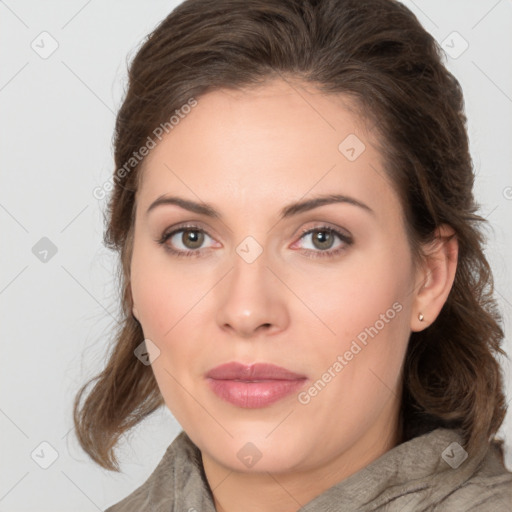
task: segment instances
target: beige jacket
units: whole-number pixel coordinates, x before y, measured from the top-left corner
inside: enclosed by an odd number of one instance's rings
[[[440,428],[395,447],[366,467],[330,488],[299,509],[302,512],[512,512],[512,474],[500,462],[497,449],[493,444],[485,453],[465,458],[466,454],[461,447],[462,441],[457,431]],[[146,481],[132,493],[116,504],[104,512],[216,512],[211,492],[205,476],[200,452],[183,430],[167,449],[161,461]]]

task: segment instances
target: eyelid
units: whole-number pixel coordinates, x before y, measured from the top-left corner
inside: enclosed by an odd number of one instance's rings
[[[312,231],[317,231],[322,230],[331,231],[337,233],[347,239],[353,240],[353,238],[349,231],[339,226],[331,225],[330,223],[321,221],[313,221],[313,225],[306,227],[301,228],[299,234],[299,238],[303,236],[303,235]]]
[[[169,227],[164,230],[161,238],[166,237],[180,231],[189,229],[190,230],[195,230],[203,232],[212,238],[215,238],[209,234],[209,230],[203,226],[200,225],[200,223],[188,222],[183,223],[179,223],[175,225]]]

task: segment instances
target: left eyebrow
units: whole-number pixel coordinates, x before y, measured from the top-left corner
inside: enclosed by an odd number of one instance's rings
[[[366,204],[352,197],[338,194],[330,194],[328,195],[323,195],[309,200],[293,203],[282,209],[281,214],[281,218],[286,218],[324,205],[338,203],[344,203],[359,207],[375,216],[375,212]]]
[[[338,194],[330,194],[316,197],[308,200],[292,203],[281,210],[280,215],[281,219],[290,217],[328,204],[343,203],[356,206],[374,215],[376,214],[368,205],[352,197]],[[151,204],[146,212],[146,215],[158,206],[167,204],[176,205],[182,208],[198,214],[213,218],[221,219],[222,215],[209,204],[202,202],[200,203],[175,196],[162,195]]]

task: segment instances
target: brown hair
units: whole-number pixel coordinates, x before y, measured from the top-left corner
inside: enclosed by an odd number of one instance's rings
[[[442,49],[405,6],[392,0],[185,0],[146,39],[130,65],[128,89],[116,121],[114,189],[109,202],[105,244],[120,254],[119,280],[123,316],[104,370],[79,389],[74,406],[75,429],[81,446],[100,466],[119,471],[114,448],[121,436],[164,403],[150,366],[143,365],[134,355],[134,349],[145,339],[140,325],[132,315],[130,268],[137,191],[141,164],[130,161],[159,125],[167,122],[175,110],[208,91],[224,88],[248,88],[274,78],[298,79],[328,93],[351,95],[373,123],[380,137],[387,172],[400,195],[408,224],[408,236],[415,255],[420,255],[421,244],[432,240],[435,228],[445,222],[454,229],[460,247],[454,285],[437,320],[425,330],[411,334],[405,360],[401,417],[404,441],[438,427],[461,429],[469,453],[490,443],[505,415],[502,375],[497,359],[503,334],[493,294],[493,279],[484,251],[483,220],[478,214],[472,190],[474,177],[468,142],[461,85],[443,65]],[[89,384],[95,384],[83,403],[81,398]]]

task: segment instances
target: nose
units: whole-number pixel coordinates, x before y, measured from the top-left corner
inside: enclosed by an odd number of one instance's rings
[[[265,251],[256,260],[249,263],[235,253],[233,267],[224,280],[218,290],[217,311],[217,323],[222,330],[226,330],[239,337],[246,338],[254,337],[262,333],[274,334],[287,328],[289,321],[289,313],[286,303],[286,287],[280,279],[276,276],[277,272],[269,267]]]

